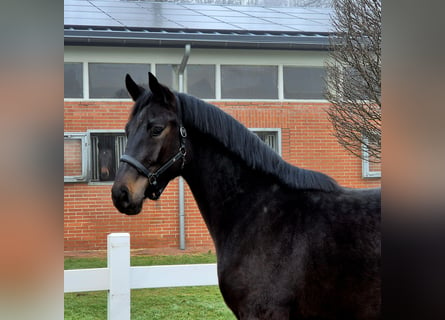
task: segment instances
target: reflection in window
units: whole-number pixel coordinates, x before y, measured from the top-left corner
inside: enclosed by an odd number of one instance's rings
[[[64,176],[82,176],[82,140],[78,139],[74,139],[70,140],[64,140]]]
[[[163,84],[172,89],[176,89],[176,78],[174,70],[172,64],[157,64],[156,67],[156,76],[158,80],[161,84]]]
[[[188,65],[186,69],[187,79],[187,92],[192,95],[204,99],[215,99],[215,65]]]
[[[362,146],[362,174],[364,178],[381,178],[381,159],[379,159],[369,151],[368,144],[375,149],[377,149],[379,144],[377,144],[367,137],[364,137],[364,142]]]
[[[283,70],[284,98],[287,99],[324,99],[325,87],[325,82],[326,70],[322,67],[293,67],[285,66]]]
[[[88,176],[87,167],[88,169],[88,141],[86,133],[64,133],[64,182],[79,182],[86,181]]]
[[[356,69],[350,67],[343,70],[343,80],[342,85],[345,99],[346,98],[350,101],[371,100],[375,100],[374,94],[380,92],[379,83],[373,81],[367,82],[366,80],[371,80],[376,79],[370,75],[370,70],[361,71],[366,74],[363,74]],[[364,75],[368,75],[367,79],[364,78]],[[380,94],[377,95],[380,96]]]
[[[148,73],[150,70],[150,65],[146,64],[111,63],[89,63],[89,92],[90,98],[130,98],[130,97],[125,87],[125,76],[128,72],[136,83],[146,88],[148,87]]]
[[[64,63],[64,98],[83,98],[83,80],[82,63]]]
[[[227,65],[221,65],[221,97],[224,99],[278,99],[278,66],[249,66]]]

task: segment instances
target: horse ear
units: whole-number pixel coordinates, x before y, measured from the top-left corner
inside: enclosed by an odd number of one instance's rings
[[[169,88],[159,83],[156,77],[150,72],[149,73],[149,87],[154,97],[160,101],[161,101],[167,106],[176,104],[175,103],[175,95],[171,92]]]
[[[128,92],[134,101],[136,101],[140,96],[143,93],[144,89],[140,86],[136,84],[129,74],[126,74],[125,81],[126,87]]]
[[[149,87],[152,92],[154,96],[160,97],[163,96],[163,92],[161,84],[160,84],[155,76],[150,72],[148,73],[149,77]]]

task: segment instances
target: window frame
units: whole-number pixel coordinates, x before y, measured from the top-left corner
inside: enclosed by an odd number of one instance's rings
[[[379,171],[375,171],[371,170],[371,163],[369,160],[370,155],[369,154],[367,144],[369,139],[365,137],[364,140],[365,143],[362,144],[362,178],[366,179],[371,178],[381,178],[381,170]]]
[[[90,163],[90,138],[88,132],[64,132],[64,140],[81,140],[81,162],[82,160],[81,171],[82,171],[81,175],[73,176],[64,176],[64,182],[70,182],[68,183],[77,182],[86,182],[89,180],[90,170],[89,171]]]
[[[284,99],[283,67],[324,67],[328,57],[325,52],[311,51],[290,52],[283,50],[255,50],[229,49],[225,50],[217,49],[199,49],[194,50],[189,60],[189,65],[211,65],[215,67],[215,98],[205,98],[206,101],[276,101],[312,103],[327,103],[327,99]],[[136,63],[149,64],[152,73],[156,75],[156,65],[163,64],[178,65],[183,53],[183,49],[164,48],[160,49],[154,48],[115,48],[111,51],[98,47],[69,47],[65,52],[64,63],[77,62],[84,63],[83,76],[84,93],[82,98],[65,98],[65,101],[131,101],[131,98],[89,98],[88,63]],[[221,98],[221,65],[266,66],[273,66],[278,68],[277,81],[278,97],[273,99],[257,98]],[[185,89],[187,84],[187,80],[185,75]]]
[[[280,100],[281,95],[280,91],[284,89],[279,85],[283,81],[279,79],[282,75],[279,70],[281,65],[277,64],[261,64],[252,62],[254,63],[244,65],[238,64],[220,63],[219,65],[220,71],[218,76],[220,77],[219,86],[220,84],[219,92],[219,96],[220,100],[237,101],[273,101]],[[273,85],[269,87],[275,90],[273,90],[274,97],[223,97],[223,70],[225,67],[230,68],[250,68],[255,71],[255,68],[270,68],[275,71],[276,80],[276,84],[271,84]],[[256,87],[254,91],[258,91]]]
[[[91,73],[98,70],[91,69],[92,65],[98,66],[103,65],[116,65],[113,67],[120,67],[123,65],[127,65],[126,67],[129,69],[131,68],[128,65],[139,65],[141,69],[144,67],[148,67],[147,75],[146,79],[148,83],[148,71],[152,71],[152,64],[150,63],[128,62],[104,62],[90,61],[86,63],[86,68],[88,73],[87,78],[88,76],[88,98],[91,100],[113,100],[111,101],[118,100],[116,101],[122,100],[126,100],[131,99],[126,90],[124,80],[124,76],[122,76],[122,87],[119,89],[122,89],[128,97],[110,97],[112,96],[106,97],[91,97],[93,91],[95,91],[93,87],[92,88]],[[138,82],[135,77],[133,74],[133,79]],[[130,73],[131,75],[132,71],[124,71]],[[145,87],[147,84],[144,84]],[[97,92],[94,93],[97,95]]]
[[[65,68],[65,64],[74,64],[72,65],[79,64],[80,66],[80,70],[81,74],[80,85],[81,85],[80,92],[81,92],[80,97],[65,97],[65,95],[64,94],[64,99],[68,99],[75,100],[84,99],[85,94],[84,90],[85,84],[84,85],[85,78],[84,71],[85,73],[84,63],[80,61],[64,61],[64,70]]]
[[[278,149],[277,153],[281,158],[282,154],[282,149],[281,128],[248,128],[250,131],[254,133],[259,132],[275,132],[277,136],[277,145]]]
[[[322,66],[302,65],[290,65],[284,64],[282,70],[282,92],[283,96],[282,99],[287,101],[288,100],[292,100],[303,101],[307,100],[320,101],[327,100],[323,97],[325,97],[327,89],[325,81],[326,80],[327,72],[326,66]],[[306,71],[311,70],[309,69],[316,70],[321,70],[321,73],[324,73],[324,77],[320,77],[320,83],[322,87],[322,89],[320,93],[321,98],[309,98],[305,97],[297,98],[286,98],[285,85],[285,70],[286,68],[291,69],[291,68],[296,69],[306,69]],[[299,80],[301,77],[300,75]],[[303,93],[298,93],[301,94]]]

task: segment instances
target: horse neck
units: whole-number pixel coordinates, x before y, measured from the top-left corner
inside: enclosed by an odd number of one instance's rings
[[[225,149],[217,142],[208,137],[190,135],[191,149],[191,156],[184,169],[183,176],[190,188],[198,205],[202,215],[214,240],[216,240],[219,229],[223,226],[229,228],[231,224],[237,223],[237,220],[246,212],[240,212],[240,202],[247,196],[255,200],[255,192],[261,192],[261,189],[271,182],[266,176],[247,167],[243,161]]]

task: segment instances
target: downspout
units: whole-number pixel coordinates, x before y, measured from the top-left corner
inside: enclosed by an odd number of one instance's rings
[[[182,177],[179,177],[179,233],[180,249],[185,251],[185,207],[184,186],[184,181]],[[186,44],[184,54],[180,65],[173,66],[178,79],[178,92],[184,92],[184,73],[190,54],[191,48],[191,44]]]

